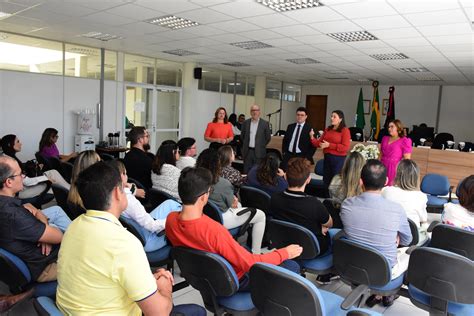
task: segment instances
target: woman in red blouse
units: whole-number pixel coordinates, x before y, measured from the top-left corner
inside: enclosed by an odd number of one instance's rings
[[[226,108],[220,107],[215,111],[215,116],[212,122],[208,123],[205,133],[204,138],[206,141],[211,143],[226,144],[233,140],[234,136],[232,129],[232,124],[228,122],[228,116],[227,118]]]
[[[328,187],[334,175],[340,173],[350,146],[350,131],[345,125],[343,112],[339,110],[334,110],[331,115],[331,125],[327,127],[320,138],[316,139],[314,136],[315,132],[311,129],[310,136],[312,145],[323,149],[324,157],[324,169],[323,180],[327,188]]]

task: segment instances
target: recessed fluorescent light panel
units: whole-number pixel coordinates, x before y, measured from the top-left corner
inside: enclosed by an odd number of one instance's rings
[[[368,79],[360,78],[362,79],[357,79],[358,82],[370,82],[373,80]]]
[[[389,53],[385,54],[374,54],[369,56],[380,61],[389,60],[395,60],[408,59],[409,57],[401,53]]]
[[[441,81],[443,80],[433,74],[426,74],[422,75],[419,75],[415,76],[415,79],[419,81]]]
[[[90,32],[88,33],[79,35],[82,37],[90,38],[99,40],[104,41],[108,41],[118,39],[123,39],[123,37],[115,35],[105,33],[97,32]]]
[[[259,49],[266,48],[274,47],[270,45],[259,41],[246,41],[244,42],[240,42],[230,43],[230,45],[249,50]]]
[[[334,74],[347,74],[351,73],[349,71],[341,70],[329,70],[324,72],[327,72],[325,73]]]
[[[411,68],[400,68],[400,71],[405,72],[428,72],[430,71],[426,68],[422,67],[417,68],[413,67]]]
[[[331,33],[327,34],[327,35],[341,42],[351,42],[366,41],[379,40],[375,36],[370,33],[366,31],[354,31],[352,32]]]
[[[76,47],[72,47],[67,49],[68,52],[77,53],[77,54],[93,56],[98,56],[98,50],[92,49],[93,48]]]
[[[321,6],[324,5],[318,0],[256,0],[256,2],[268,7],[278,12],[290,11],[295,10],[310,8]]]
[[[319,82],[318,80],[310,79],[298,79],[299,82],[305,84],[310,84]]]
[[[222,63],[222,65],[225,65],[233,67],[239,67],[250,66],[250,65],[245,63],[239,62],[230,62],[226,63]]]
[[[199,25],[199,23],[183,18],[177,17],[173,15],[166,15],[168,16],[164,16],[150,19],[143,21],[145,22],[156,25],[169,28],[174,30],[197,26]]]
[[[176,50],[171,50],[163,51],[163,53],[165,53],[179,56],[183,56],[196,55],[200,53],[198,53],[186,50],[180,49],[174,49]]]
[[[297,58],[293,59],[286,59],[286,61],[296,64],[315,64],[320,63],[320,62],[311,58]]]

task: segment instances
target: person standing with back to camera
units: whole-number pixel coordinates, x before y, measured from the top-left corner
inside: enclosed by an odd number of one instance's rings
[[[350,148],[350,132],[345,124],[343,111],[336,110],[331,113],[331,124],[325,130],[319,139],[315,139],[313,130],[310,131],[311,142],[313,146],[323,149],[324,157],[324,165],[323,182],[328,188],[332,179],[336,174],[339,174],[344,164],[347,153]]]

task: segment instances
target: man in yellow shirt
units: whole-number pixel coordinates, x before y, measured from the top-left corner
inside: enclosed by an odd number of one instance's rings
[[[118,219],[127,205],[127,199],[123,189],[120,174],[116,169],[103,162],[99,162],[82,172],[76,182],[78,190],[87,212],[75,220],[69,227],[63,238],[58,261],[58,287],[56,301],[59,308],[64,314],[85,315],[104,315],[108,314],[121,315],[169,315],[172,308],[172,290],[173,278],[170,272],[160,268],[154,275],[150,270],[149,264],[141,243],[121,225]]]

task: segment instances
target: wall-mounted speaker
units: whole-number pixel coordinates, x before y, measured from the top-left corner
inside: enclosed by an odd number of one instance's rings
[[[197,79],[202,79],[202,69],[201,67],[197,67],[195,68],[194,69],[194,78]]]

